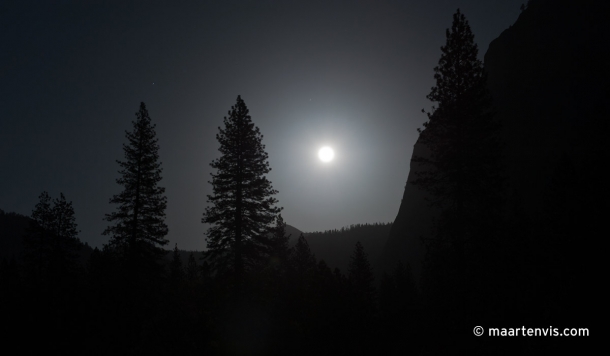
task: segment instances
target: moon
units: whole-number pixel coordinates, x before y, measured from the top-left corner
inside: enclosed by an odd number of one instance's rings
[[[335,154],[332,148],[327,146],[323,146],[318,152],[318,156],[321,161],[325,162],[329,162],[333,160]]]

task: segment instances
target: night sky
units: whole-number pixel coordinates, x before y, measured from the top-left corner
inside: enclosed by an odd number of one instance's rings
[[[166,186],[168,239],[183,249],[204,249],[206,227],[200,222],[210,192],[210,162],[219,155],[216,133],[239,94],[250,110],[253,121],[261,130],[272,170],[269,175],[287,223],[303,231],[332,229],[356,223],[391,222],[396,217],[409,169],[412,148],[426,116],[420,111],[433,105],[425,98],[434,82],[433,75],[453,12],[459,7],[470,22],[482,58],[490,42],[517,19],[523,0],[420,1],[228,1],[172,2],[24,1],[2,1],[0,14],[0,209],[29,215],[45,189],[55,198],[62,192],[73,202],[82,240],[95,247],[106,243],[104,215],[116,209],[107,201],[123,188],[115,183],[118,173],[117,159],[123,160],[123,142],[142,100],[146,103],[156,129],[164,171],[161,186]],[[335,148],[336,159],[327,165],[318,160],[317,151],[323,144]]]

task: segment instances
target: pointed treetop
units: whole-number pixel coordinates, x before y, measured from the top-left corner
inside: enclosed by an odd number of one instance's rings
[[[446,44],[441,47],[442,54],[438,64],[434,69],[436,84],[427,97],[431,101],[439,103],[439,108],[444,105],[453,102],[461,95],[473,86],[483,74],[483,67],[482,63],[478,58],[478,48],[474,40],[474,36],[468,22],[463,14],[458,10],[453,16],[453,22],[451,28],[446,30]]]

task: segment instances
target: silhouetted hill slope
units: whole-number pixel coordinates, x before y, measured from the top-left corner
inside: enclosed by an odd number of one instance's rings
[[[331,269],[338,268],[346,274],[350,258],[357,241],[361,242],[371,262],[379,258],[383,247],[386,243],[392,223],[385,224],[378,223],[376,224],[356,224],[346,228],[337,229],[320,232],[304,232],[290,225],[286,225],[286,234],[289,235],[289,246],[293,247],[296,243],[301,233],[303,233],[308,243],[311,250],[315,255],[317,260],[323,259]],[[184,251],[180,250],[180,255],[184,265],[188,261],[188,257],[191,251]],[[203,252],[193,251],[199,264]],[[168,251],[165,259],[169,262],[172,257],[172,251]]]
[[[292,226],[287,224],[285,230],[287,235],[289,235],[289,246],[292,247],[295,245],[298,240],[299,236],[303,232],[298,229]]]
[[[562,157],[573,163],[578,176],[572,194],[600,194],[598,198],[604,208],[594,208],[590,221],[603,221],[602,212],[607,210],[607,190],[603,181],[605,164],[609,160],[605,136],[608,131],[608,110],[610,59],[607,45],[609,32],[606,25],[607,5],[601,1],[538,0],[529,2],[528,7],[513,25],[492,42],[485,56],[485,67],[488,73],[488,86],[493,98],[498,117],[502,124],[505,143],[506,169],[508,181],[507,210],[518,204],[528,216],[545,214],[545,201]],[[420,237],[429,234],[433,214],[425,200],[425,194],[412,185],[416,168],[412,162],[400,208],[381,257],[377,262],[378,271],[391,269],[400,258],[410,263],[415,273],[419,274],[424,251]],[[418,141],[414,148],[414,155],[422,155],[425,149]],[[581,241],[577,246],[585,246],[585,236],[574,236]],[[594,230],[587,227],[587,236]]]
[[[20,260],[22,256],[23,244],[23,236],[30,225],[31,219],[26,216],[12,212],[5,212],[0,209],[0,260],[5,258],[9,260],[14,257],[16,260]],[[90,255],[93,250],[88,244],[82,244],[79,252],[80,256],[79,260],[84,266]]]
[[[5,258],[9,259],[14,256],[15,259],[19,259],[23,248],[23,242],[21,237],[23,236],[30,223],[30,218],[13,212],[7,213],[0,209],[0,259]]]
[[[375,223],[377,224],[356,224],[349,227],[321,232],[317,232],[305,233],[306,239],[312,251],[318,260],[323,259],[332,269],[339,268],[343,273],[347,273],[350,257],[353,254],[356,243],[360,241],[364,248],[365,252],[368,256],[369,261],[374,261],[378,259],[389,235],[392,224]]]

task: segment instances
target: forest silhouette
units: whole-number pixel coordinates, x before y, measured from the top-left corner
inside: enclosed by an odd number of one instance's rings
[[[589,252],[603,222],[608,199],[599,164],[609,157],[602,139],[584,139],[607,132],[607,111],[596,100],[608,92],[581,70],[580,77],[552,82],[534,79],[548,74],[538,60],[549,54],[528,37],[540,28],[539,20],[551,13],[557,18],[548,25],[559,29],[567,18],[589,29],[599,25],[596,7],[540,0],[527,3],[517,23],[492,44],[483,65],[467,19],[459,10],[454,15],[435,73],[435,85],[428,96],[432,104],[411,161],[411,171],[398,217],[394,223],[358,224],[338,230],[302,233],[286,224],[271,182],[266,177],[270,170],[262,135],[240,95],[217,133],[221,157],[211,162],[213,190],[201,220],[208,226],[206,251],[181,251],[176,243],[171,249],[164,220],[167,200],[163,186],[161,156],[153,119],[142,102],[123,148],[125,155],[118,163],[120,192],[112,197],[106,214],[108,243],[98,250],[78,240],[77,213],[63,193],[54,199],[43,191],[30,217],[0,210],[0,308],[5,340],[30,338],[21,351],[114,355],[170,354],[175,355],[412,355],[549,353],[589,347],[590,337],[505,338],[473,335],[473,327],[593,328],[594,261]],[[593,92],[561,102],[563,114],[550,107],[548,111],[561,117],[573,107],[584,108],[584,120],[596,129],[559,120],[570,129],[553,129],[553,122],[535,121],[524,139],[517,130],[516,116],[528,118],[543,113],[526,96],[514,98],[513,92],[536,92],[552,107],[546,86],[569,88],[576,84]],[[562,57],[578,58],[583,38],[597,44],[593,29],[565,36]],[[541,134],[548,132],[555,146],[525,153],[523,145],[541,146]],[[515,62],[501,57],[517,42],[530,52],[514,52]],[[567,61],[554,75],[571,72],[581,64]],[[536,68],[517,67],[518,59]],[[596,45],[592,45],[590,55],[597,59]]]

